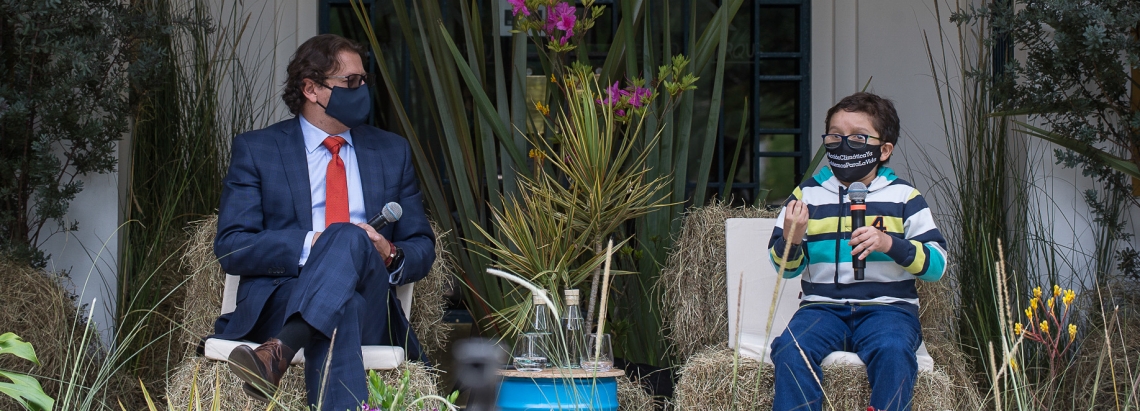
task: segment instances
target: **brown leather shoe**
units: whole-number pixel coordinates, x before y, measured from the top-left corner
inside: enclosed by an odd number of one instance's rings
[[[237,347],[229,354],[229,362],[231,371],[250,386],[244,390],[258,401],[267,402],[273,397],[287,368],[295,353],[294,351],[284,345],[277,338],[272,338],[253,350],[244,344]],[[262,396],[254,395],[261,392]]]

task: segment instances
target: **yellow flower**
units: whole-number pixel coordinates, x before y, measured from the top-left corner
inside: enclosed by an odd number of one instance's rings
[[[1017,365],[1016,359],[1011,358],[1010,361],[1010,365],[1012,370],[1016,372],[1018,368],[1018,363]]]
[[[543,151],[539,149],[531,149],[528,154],[529,157],[536,160],[537,161],[541,161],[544,159],[545,155]]]
[[[1041,289],[1040,287],[1037,287],[1033,289],[1033,292],[1034,298],[1040,298],[1042,294]]]
[[[1036,298],[1034,298],[1030,300],[1030,305],[1031,309],[1036,310],[1038,306],[1038,298],[1034,297]]]
[[[1026,308],[1025,312],[1027,319],[1032,320],[1033,318],[1033,310],[1029,308]]]
[[[1050,298],[1052,299],[1047,300],[1047,305],[1050,312],[1052,312],[1054,308],[1054,299]]]
[[[1022,326],[1019,322],[1014,325],[1014,334],[1015,336],[1019,336],[1022,334],[1023,330]]]
[[[1039,326],[1043,333],[1048,334],[1049,332],[1049,325],[1047,321],[1042,321]]]
[[[1075,337],[1077,330],[1077,326],[1074,324],[1069,324],[1068,328],[1070,339],[1071,340],[1075,339]]]
[[[551,83],[557,84],[558,83],[554,74],[551,74],[550,77]]]
[[[1075,299],[1075,293],[1072,289],[1064,291],[1064,296],[1062,300],[1066,307],[1067,308]]]
[[[1054,297],[1059,297],[1061,294],[1062,290],[1058,285],[1054,285],[1053,291]]]
[[[535,108],[544,116],[548,116],[550,111],[550,110],[549,106],[545,105],[541,102],[535,102]]]

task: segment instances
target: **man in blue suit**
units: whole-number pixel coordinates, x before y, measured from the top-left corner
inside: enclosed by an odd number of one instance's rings
[[[244,133],[234,138],[230,168],[224,182],[214,251],[226,273],[241,276],[235,312],[217,318],[214,337],[261,342],[257,350],[241,346],[230,354],[231,370],[247,383],[242,386],[251,397],[265,402],[273,395],[293,355],[304,347],[305,373],[309,404],[321,404],[323,410],[354,410],[368,397],[360,346],[377,344],[405,346],[410,359],[422,359],[422,352],[396,298],[394,287],[423,279],[434,260],[434,236],[425,215],[408,142],[401,137],[365,124],[371,105],[359,44],[335,35],[318,35],[300,46],[289,63],[283,99],[295,117],[260,130]],[[403,218],[376,231],[365,222],[390,202],[402,205]]]

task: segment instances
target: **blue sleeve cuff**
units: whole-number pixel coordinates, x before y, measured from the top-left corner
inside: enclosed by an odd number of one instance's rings
[[[802,253],[803,246],[801,245],[792,245],[788,256],[782,256],[785,261],[790,261],[798,259]],[[776,239],[773,249],[775,255],[780,256],[784,251],[788,241],[782,237]]]
[[[913,243],[909,241],[892,235],[892,245],[886,254],[899,265],[905,267],[906,267],[913,263],[916,255],[917,250]]]

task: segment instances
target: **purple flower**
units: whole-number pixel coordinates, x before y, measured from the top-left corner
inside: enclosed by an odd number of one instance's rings
[[[650,89],[642,87],[635,87],[631,95],[629,102],[634,108],[638,108],[642,107],[651,96],[652,92]]]
[[[573,28],[576,22],[576,9],[568,3],[563,2],[557,4],[548,14],[545,29],[548,34],[552,34],[555,29],[564,31],[564,35],[559,40],[562,45],[565,45],[570,37],[573,36]],[[516,0],[509,0],[513,3]]]
[[[607,96],[605,99],[600,99],[596,101],[599,104],[611,105],[620,102],[622,97],[629,95],[628,91],[619,88],[619,83],[615,82],[614,84],[606,88],[606,92]]]
[[[620,109],[615,111],[615,115],[619,117],[623,117],[626,115],[626,111],[624,109]]]
[[[520,13],[526,16],[530,16],[530,12],[525,4],[525,0],[507,0],[513,7],[512,11],[514,16],[518,16]]]

